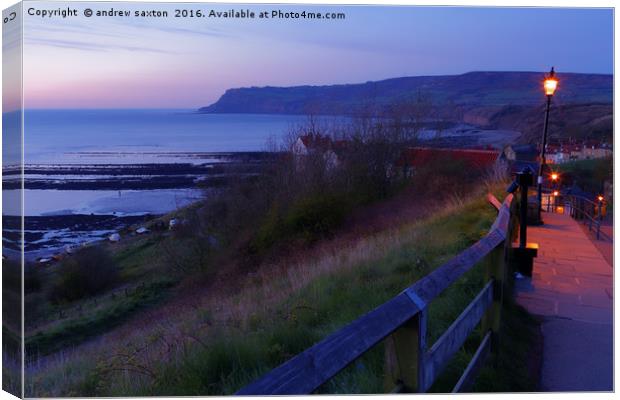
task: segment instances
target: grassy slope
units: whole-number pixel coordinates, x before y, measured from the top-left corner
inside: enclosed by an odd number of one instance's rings
[[[54,305],[45,300],[45,293],[37,293],[26,298],[26,312],[28,325],[26,331],[26,351],[30,356],[45,355],[82,342],[120,325],[135,313],[156,305],[166,297],[177,280],[168,274],[163,273],[157,260],[161,255],[158,245],[164,238],[158,234],[150,236],[137,238],[126,244],[101,244],[112,248],[115,262],[119,264],[121,285],[110,291],[94,297],[71,303]],[[53,268],[43,274],[41,280],[48,281],[55,279]]]
[[[229,394],[366,312],[387,300],[484,235],[495,217],[494,211],[481,197],[419,223],[405,224],[397,229],[366,239],[350,248],[290,267],[285,273],[274,271],[250,277],[243,291],[229,298],[199,304],[190,312],[178,313],[168,327],[146,328],[124,342],[106,344],[105,356],[97,349],[84,352],[35,373],[29,387],[33,395],[188,395]],[[498,361],[499,370],[486,368],[475,389],[508,391],[533,390],[535,386],[527,371],[527,348],[531,348],[531,335],[516,336],[514,332],[536,331],[536,324],[514,305],[507,305],[505,356]],[[433,343],[482,287],[482,270],[477,266],[430,306],[429,344]],[[378,346],[318,391],[341,393],[382,393],[383,347]],[[449,391],[478,344],[479,334],[474,334],[432,391]]]

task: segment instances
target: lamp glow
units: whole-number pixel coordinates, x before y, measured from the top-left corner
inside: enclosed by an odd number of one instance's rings
[[[544,81],[544,90],[546,95],[549,96],[553,96],[555,91],[556,91],[558,85],[558,81],[556,77],[555,78],[555,73],[554,68],[552,68],[549,74]]]

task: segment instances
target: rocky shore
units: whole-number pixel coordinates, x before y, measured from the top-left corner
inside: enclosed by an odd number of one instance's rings
[[[48,256],[69,247],[106,239],[112,234],[129,226],[137,225],[196,200],[196,196],[186,198],[185,193],[196,193],[225,186],[232,179],[251,177],[259,172],[261,167],[273,154],[262,152],[242,152],[238,153],[161,153],[166,160],[178,158],[180,162],[117,164],[32,164],[24,166],[25,211],[24,224],[24,250],[28,259]],[[6,254],[17,255],[20,250],[21,230],[21,215],[3,215],[3,248]],[[18,210],[12,214],[19,214],[19,201],[22,184],[20,179],[21,167],[4,166],[3,171],[3,189],[7,198],[17,203],[11,207],[7,203],[4,208]],[[140,155],[136,154],[135,160],[140,160]],[[45,208],[47,203],[57,203]]]

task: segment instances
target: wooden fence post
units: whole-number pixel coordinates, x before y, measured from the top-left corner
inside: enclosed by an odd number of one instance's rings
[[[423,309],[388,337],[385,342],[386,346],[385,359],[385,378],[384,385],[387,392],[395,391],[400,392],[411,393],[422,392],[426,390],[424,379],[424,365],[426,349],[427,310]]]
[[[492,332],[491,339],[491,352],[496,356],[499,344],[499,333],[501,325],[501,315],[504,291],[504,286],[506,279],[506,253],[505,242],[491,251],[484,261],[485,265],[485,281],[493,280],[493,303],[489,307],[482,319],[481,324],[481,331],[482,339],[490,331]],[[497,357],[494,358],[494,362],[497,362]]]

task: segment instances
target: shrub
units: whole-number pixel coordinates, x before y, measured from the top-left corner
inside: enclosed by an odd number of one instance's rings
[[[346,202],[340,197],[333,195],[316,195],[309,198],[305,198],[293,205],[284,220],[285,231],[287,231],[294,235],[299,235],[307,241],[311,242],[329,234],[342,222],[346,213]]]
[[[21,292],[21,265],[18,261],[6,259],[2,263],[2,319],[3,331],[2,338],[3,350],[8,352],[13,356],[17,357],[21,348],[22,301]]]
[[[25,264],[24,273],[24,289],[26,294],[28,294],[40,291],[42,287],[42,282],[40,274],[40,269],[37,265],[28,263],[29,264]]]
[[[276,241],[285,235],[283,228],[282,220],[277,205],[274,204],[269,210],[262,223],[258,228],[257,232],[250,245],[252,251],[260,253],[273,246]]]
[[[94,246],[82,250],[73,256],[67,259],[59,266],[57,279],[53,285],[50,294],[50,301],[57,303],[67,301],[69,302],[94,295],[101,292],[114,284],[118,278],[118,268],[114,261],[106,251],[100,247]]]
[[[557,167],[561,173],[562,184],[566,186],[570,186],[576,183],[581,189],[594,194],[602,192],[604,189],[605,181],[613,181],[613,160],[610,158],[601,158],[603,159],[579,160],[562,164]]]
[[[348,202],[341,196],[330,194],[315,194],[296,201],[285,211],[275,205],[270,210],[259,227],[251,245],[253,250],[260,253],[269,249],[276,243],[293,239],[301,239],[308,243],[313,242],[329,235],[341,224],[348,211]]]

